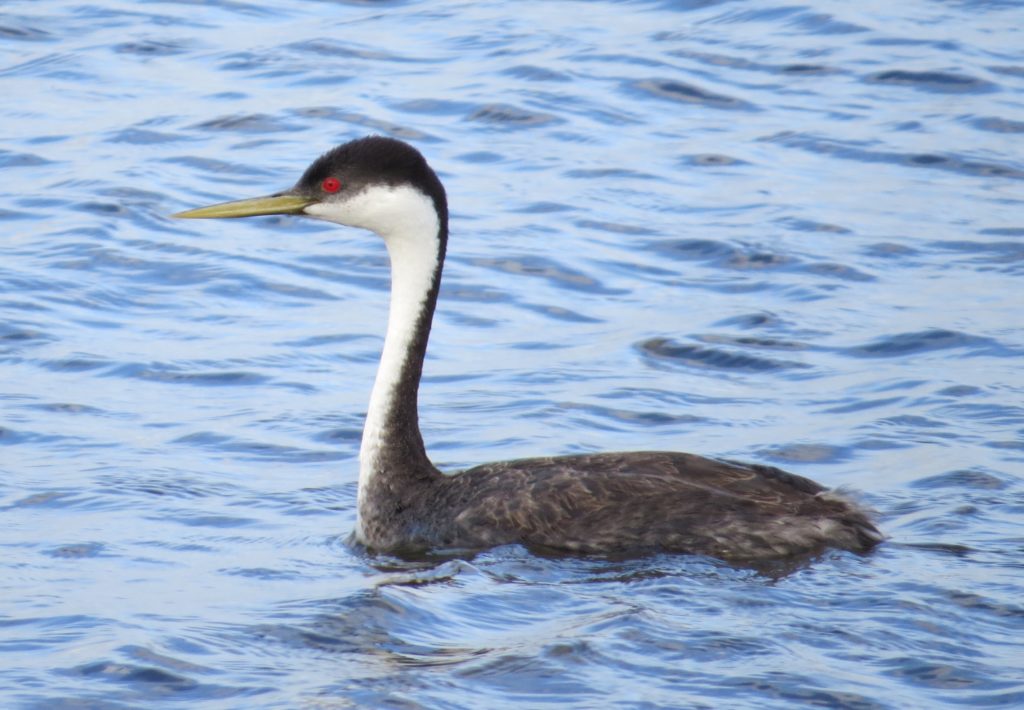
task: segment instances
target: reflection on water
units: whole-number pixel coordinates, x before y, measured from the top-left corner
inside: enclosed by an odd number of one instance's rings
[[[1016,3],[816,3],[813,8],[750,2],[506,3],[253,3],[8,3],[0,20],[3,199],[0,203],[0,488],[4,707],[150,707],[174,699],[211,707],[526,707],[554,702],[573,707],[1010,707],[1024,703],[1021,654],[1022,452],[1020,285],[1024,262],[1020,150],[1024,64]],[[501,458],[610,449],[676,449],[776,464],[854,493],[877,510],[889,541],[868,557],[831,552],[814,561],[752,570],[682,555],[619,560],[548,556],[510,546],[462,558],[382,559],[351,545],[359,435],[385,324],[386,254],[373,236],[289,217],[190,225],[167,218],[185,207],[287,188],[317,154],[344,140],[374,131],[413,141],[439,170],[453,204],[452,241],[422,395],[423,429],[434,459],[448,470]]]

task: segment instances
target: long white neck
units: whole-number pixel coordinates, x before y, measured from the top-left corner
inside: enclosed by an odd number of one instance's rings
[[[391,488],[401,486],[408,469],[415,473],[427,462],[418,426],[416,396],[436,292],[435,281],[439,278],[442,255],[439,216],[431,198],[411,186],[387,187],[376,186],[340,204],[313,205],[306,212],[315,217],[372,230],[383,238],[391,261],[391,294],[387,329],[380,361],[369,404],[361,443],[358,503],[361,518],[374,514],[368,507],[371,488],[379,483]],[[363,538],[361,524],[356,535]]]
[[[387,330],[380,361],[370,399],[363,434],[360,452],[360,495],[364,494],[372,478],[379,469],[380,448],[390,442],[392,436],[393,415],[399,407],[408,403],[396,401],[403,394],[398,387],[411,358],[417,357],[413,350],[414,340],[418,335],[417,329],[437,272],[438,260],[438,224],[436,214],[431,203],[428,218],[413,224],[404,224],[401,229],[383,236],[391,262],[391,294]],[[417,414],[414,407],[410,413]]]

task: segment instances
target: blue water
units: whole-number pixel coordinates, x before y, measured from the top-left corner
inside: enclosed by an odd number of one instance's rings
[[[1017,1],[623,2],[22,2],[0,6],[0,595],[0,706],[7,708],[513,708],[963,708],[1024,706],[1024,9]],[[322,150],[373,131],[413,141],[446,181],[453,212],[450,254],[422,392],[423,431],[434,459],[448,470],[501,458],[610,449],[675,449],[775,464],[860,495],[891,539],[869,557],[833,552],[805,565],[754,571],[686,555],[626,560],[546,558],[509,546],[462,560],[409,563],[350,548],[360,430],[384,328],[388,277],[383,247],[374,236],[290,217],[202,223],[169,220],[179,209],[286,188]]]

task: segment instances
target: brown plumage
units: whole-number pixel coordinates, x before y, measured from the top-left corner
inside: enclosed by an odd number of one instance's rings
[[[622,554],[670,551],[709,555],[733,561],[749,561],[812,554],[834,546],[864,553],[883,539],[862,508],[810,480],[772,467],[710,459],[690,454],[671,452],[624,452],[524,459],[483,465],[449,476],[427,473],[414,496],[374,495],[400,504],[375,516],[383,525],[364,529],[380,548],[408,552],[436,549],[476,549],[511,543],[579,553]]]

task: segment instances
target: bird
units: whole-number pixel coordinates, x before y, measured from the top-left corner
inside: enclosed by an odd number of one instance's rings
[[[539,553],[628,556],[667,553],[700,555],[738,563],[816,556],[831,548],[865,554],[884,539],[869,510],[851,498],[804,477],[770,466],[668,451],[640,451],[546,456],[484,464],[455,473],[442,473],[429,459],[419,425],[418,392],[450,232],[446,189],[423,155],[407,142],[373,134],[341,144],[312,161],[295,186],[272,195],[226,202],[177,213],[178,218],[236,218],[266,215],[298,215],[374,232],[383,240],[390,260],[390,298],[386,332],[367,410],[359,454],[355,542],[373,553],[403,556],[484,550],[516,543]]]

